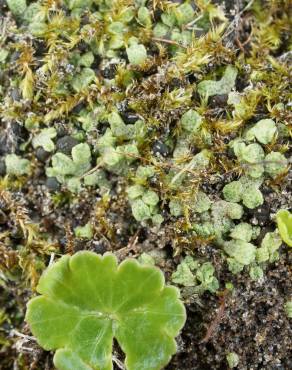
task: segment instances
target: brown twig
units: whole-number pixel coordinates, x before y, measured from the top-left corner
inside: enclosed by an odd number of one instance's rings
[[[187,49],[187,47],[177,42],[172,40],[166,39],[155,37],[153,37],[152,40],[159,42],[166,43],[177,46],[182,48]]]
[[[224,315],[226,300],[226,298],[229,292],[229,290],[225,289],[223,292],[221,297],[220,298],[220,305],[216,315],[214,319],[209,326],[206,333],[204,337],[200,342],[201,343],[207,343],[210,339],[212,335],[216,330],[222,319]]]
[[[115,253],[119,259],[124,259],[132,249],[133,250],[136,252],[136,248],[135,248],[138,241],[139,234],[141,230],[142,229],[138,229],[134,235],[130,238],[127,246],[116,251]]]

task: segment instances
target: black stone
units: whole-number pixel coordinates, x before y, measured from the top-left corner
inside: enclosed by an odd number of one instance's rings
[[[92,247],[93,247],[95,252],[99,254],[102,254],[106,252],[107,251],[107,247],[103,241],[101,240],[99,241],[92,241]]]
[[[0,176],[5,176],[6,172],[6,165],[4,159],[0,159]]]
[[[221,107],[220,108],[227,106],[228,95],[227,94],[223,94],[221,95],[216,95],[210,98],[209,103],[210,107],[215,108]]]
[[[88,47],[87,43],[83,40],[81,40],[78,44],[77,46],[80,51],[85,53],[87,51]]]
[[[45,150],[41,147],[38,147],[35,152],[35,155],[38,160],[42,162],[44,162],[49,158],[50,154],[50,153]]]
[[[126,112],[122,112],[121,115],[122,118],[125,123],[130,124],[134,124],[139,118],[139,117],[136,113],[127,111]]]
[[[104,78],[109,79],[113,79],[115,77],[116,71],[116,64],[112,63],[113,64],[110,64],[106,67],[100,71],[101,74]]]
[[[67,131],[65,127],[61,125],[57,125],[55,126],[57,133],[57,137],[59,138],[64,137],[67,133]]]
[[[96,54],[93,62],[91,66],[91,68],[95,70],[98,69],[101,62],[101,57],[97,55]]]
[[[72,113],[74,114],[78,114],[87,106],[83,103],[85,102],[81,102],[75,106],[72,110]]]
[[[161,141],[159,140],[158,140],[154,142],[152,149],[154,155],[160,155],[164,157],[168,156],[169,154],[169,147]]]
[[[58,140],[56,144],[57,150],[59,152],[61,152],[67,155],[70,155],[71,153],[72,148],[78,144],[79,144],[79,141],[72,137],[67,135],[59,139]]]
[[[49,190],[53,192],[55,191],[59,191],[61,187],[59,183],[55,177],[51,177],[47,178],[46,182],[46,186],[48,189]]]
[[[29,135],[27,130],[21,125],[16,122],[12,122],[11,125],[11,129],[16,138],[17,139],[21,141],[26,141],[28,139]]]

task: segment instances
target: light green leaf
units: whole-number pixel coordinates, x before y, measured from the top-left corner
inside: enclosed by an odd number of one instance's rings
[[[87,223],[87,224],[83,226],[79,226],[74,229],[74,234],[75,232],[76,237],[80,238],[91,239],[93,236],[93,231],[92,227],[90,223]]]
[[[234,352],[229,352],[226,357],[229,367],[232,368],[236,367],[239,363],[239,356]]]
[[[115,148],[109,147],[105,149],[103,155],[103,160],[107,166],[112,167],[118,164],[123,158],[122,154],[118,152],[117,151]]]
[[[292,318],[292,300],[288,301],[287,301],[284,306],[284,308],[288,318]]]
[[[138,166],[136,173],[136,177],[140,179],[146,179],[154,175],[155,174],[155,170],[154,166],[147,165],[149,166]]]
[[[228,65],[226,68],[221,80],[218,81],[208,80],[203,81],[198,84],[198,90],[199,94],[205,96],[209,96],[227,94],[231,91],[235,84],[236,78],[238,72],[236,68],[232,65]]]
[[[195,13],[193,8],[192,5],[187,2],[185,2],[179,6],[178,7],[173,9],[177,22],[180,25],[186,24],[187,23],[194,19],[194,17]]]
[[[196,272],[196,276],[197,280],[201,283],[198,287],[198,291],[204,292],[203,291],[207,290],[214,293],[219,287],[219,283],[216,277],[214,276],[215,270],[213,266],[210,262],[206,262],[201,265]]]
[[[165,286],[163,275],[160,270],[152,266],[140,265],[137,261],[129,259],[123,262],[118,267],[116,258],[111,254],[107,254],[102,257],[91,252],[81,251],[71,257],[63,256],[59,261],[48,268],[40,279],[37,290],[41,295],[30,300],[27,307],[26,320],[39,344],[46,350],[57,350],[54,359],[54,363],[58,370],[112,370],[112,352],[113,338],[117,339],[119,345],[126,355],[125,363],[127,370],[158,370],[164,367],[176,351],[176,344],[174,338],[183,326],[185,321],[185,309],[179,298],[178,290],[170,286]]]
[[[29,174],[30,170],[30,161],[26,159],[24,159],[17,155],[13,154],[7,154],[5,158],[6,170],[7,174],[18,176],[26,174]]]
[[[94,61],[94,56],[92,52],[88,52],[82,55],[81,56],[78,61],[78,65],[86,67],[90,67],[91,65]]]
[[[133,44],[126,49],[127,55],[130,63],[134,65],[140,65],[144,63],[147,58],[147,52],[145,47],[141,44]]]
[[[230,234],[230,235],[233,239],[237,239],[242,240],[248,242],[252,239],[253,231],[252,227],[250,224],[243,222],[234,227]]]
[[[264,273],[262,268],[258,266],[251,266],[250,269],[249,274],[251,279],[254,280],[258,280],[262,278],[263,278]]]
[[[284,172],[287,168],[288,162],[284,155],[279,152],[270,152],[265,158],[265,172],[269,174],[271,177],[275,177],[279,175]]]
[[[150,12],[147,7],[143,6],[144,7],[140,7],[138,11],[138,18],[139,22],[146,27],[151,27],[151,16]]]
[[[264,157],[265,154],[263,149],[259,144],[255,143],[254,143],[247,146],[242,150],[241,155],[242,159],[249,163],[253,164],[258,162],[263,161]]]
[[[203,192],[199,191],[196,195],[194,199],[193,204],[190,205],[191,209],[198,213],[202,213],[210,209],[212,203],[208,196]]]
[[[154,206],[159,202],[159,197],[155,192],[151,190],[147,190],[143,195],[142,198],[143,202],[147,204],[147,205]]]
[[[80,179],[77,177],[72,177],[66,181],[66,185],[69,191],[73,193],[79,193],[82,189],[82,187]]]
[[[183,208],[181,202],[177,200],[171,200],[169,203],[169,207],[171,215],[172,215],[177,217],[182,215],[183,213]]]
[[[8,6],[11,11],[16,17],[22,17],[27,7],[26,0],[6,0]]]
[[[116,142],[116,138],[114,137],[112,132],[111,129],[107,129],[104,135],[100,137],[99,138],[97,141],[97,147],[101,154],[102,153],[109,147],[113,147],[114,146]]]
[[[0,50],[0,63],[5,62],[5,61],[9,54],[9,51],[3,48]]]
[[[275,123],[272,119],[263,119],[256,123],[252,128],[247,131],[246,135],[246,139],[248,140],[252,140],[255,138],[262,144],[267,144],[271,142],[277,130]]]
[[[282,239],[288,246],[292,247],[292,214],[287,210],[282,209],[277,212],[276,216],[277,224],[280,235]]]
[[[88,68],[84,68],[81,72],[74,77],[71,83],[71,84],[73,88],[76,92],[79,92],[88,87],[95,79],[96,78],[95,73],[92,69]]]
[[[120,115],[116,112],[112,112],[112,113],[108,115],[108,121],[110,125],[112,133],[115,137],[126,137],[128,134],[129,129],[128,128],[126,124],[123,121]]]
[[[59,153],[54,154],[52,158],[52,166],[54,170],[57,174],[64,175],[74,175],[76,170],[76,167],[74,163],[71,158],[70,158],[66,155],[62,153],[58,152]]]
[[[244,267],[244,265],[238,262],[235,258],[229,257],[228,259],[227,257],[227,262],[229,271],[233,273],[234,274],[236,274],[242,271]]]
[[[264,199],[262,194],[261,191],[254,186],[251,186],[247,188],[246,187],[245,191],[242,196],[242,201],[244,205],[248,208],[253,209],[263,204],[264,203]]]
[[[54,151],[55,147],[55,145],[52,139],[56,137],[57,136],[57,132],[55,128],[51,127],[52,128],[48,128],[42,129],[40,133],[33,138],[32,143],[32,144],[34,148],[41,147],[48,152],[50,152]]]
[[[246,265],[247,265],[254,261],[256,252],[256,248],[253,244],[246,242],[242,240],[235,240],[228,242],[224,243],[224,250],[229,256],[234,258],[235,260],[241,264]]]
[[[230,202],[240,202],[242,198],[243,191],[244,189],[241,182],[239,181],[233,181],[228,184],[224,186],[223,190],[223,194],[225,199]]]
[[[184,261],[177,266],[177,270],[172,274],[172,278],[171,278],[174,283],[179,284],[185,286],[194,286],[196,282],[196,279],[190,268],[187,263],[185,263]]]
[[[182,115],[181,120],[182,127],[187,131],[194,133],[195,132],[200,128],[202,121],[202,117],[195,111],[191,109]]]
[[[151,218],[153,225],[157,226],[159,227],[162,223],[164,220],[163,216],[160,214],[154,214]]]
[[[169,29],[168,26],[160,22],[158,22],[153,29],[153,33],[155,37],[161,37],[161,38],[165,36],[167,33]]]
[[[91,160],[91,153],[89,145],[86,143],[81,143],[77,145],[75,145],[72,149],[72,158],[74,162],[77,166],[84,166],[82,165],[88,166],[88,164]]]
[[[139,185],[135,185],[128,187],[127,190],[126,189],[129,199],[135,199],[140,197],[144,194],[145,190],[145,188],[143,186]]]
[[[88,175],[84,176],[84,185],[88,186],[92,186],[97,185],[101,187],[110,187],[110,185],[106,177],[106,175],[104,171],[102,170],[97,170]]]
[[[132,211],[134,218],[138,221],[143,221],[148,219],[151,218],[151,214],[150,207],[146,204],[140,199],[136,199],[132,204]]]

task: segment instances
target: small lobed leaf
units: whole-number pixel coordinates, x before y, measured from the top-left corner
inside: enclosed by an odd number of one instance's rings
[[[13,175],[18,176],[26,174],[29,174],[31,166],[29,160],[21,158],[21,157],[15,154],[7,154],[5,158],[6,169],[7,173]]]
[[[132,204],[132,211],[134,218],[138,221],[143,221],[148,219],[152,216],[151,215],[150,209],[148,205],[144,203],[144,201],[140,199],[135,199],[135,200]]]
[[[52,139],[56,137],[57,136],[57,132],[55,128],[51,127],[52,128],[48,128],[42,129],[40,133],[33,138],[32,143],[33,147],[36,148],[41,147],[48,152],[50,152],[54,151],[55,147],[55,145]]]
[[[271,177],[275,177],[285,172],[287,168],[288,162],[284,155],[279,152],[275,152],[271,151],[265,158],[265,172],[267,172]]]
[[[13,14],[14,15],[17,17],[21,17],[25,11],[27,7],[26,0],[6,0],[6,2],[9,8]]]
[[[205,80],[199,83],[198,86],[198,91],[200,95],[205,96],[210,96],[224,94],[229,94],[233,87],[234,87],[238,71],[237,70],[234,66],[230,65],[228,65],[225,70],[221,80],[217,81],[211,80]]]
[[[71,257],[65,256],[46,270],[40,279],[37,290],[41,295],[30,300],[27,307],[26,320],[29,324],[32,332],[41,346],[47,350],[57,350],[54,357],[54,363],[58,370],[112,370],[112,352],[113,338],[116,338],[121,348],[126,354],[125,365],[128,370],[157,370],[166,365],[176,350],[176,344],[174,338],[179,332],[183,326],[186,318],[185,309],[179,298],[179,291],[174,287],[165,285],[163,274],[159,269],[149,265],[141,265],[135,260],[127,259],[118,266],[116,258],[112,253],[102,256],[86,251],[81,251]]]
[[[195,132],[200,128],[202,121],[202,117],[195,111],[191,109],[184,113],[181,118],[181,122],[183,129],[187,130],[186,131],[194,133]]]
[[[271,119],[263,119],[256,123],[252,128],[248,130],[246,134],[246,139],[251,140],[255,138],[262,144],[267,144],[271,142],[277,130],[277,128],[275,122]]]
[[[95,73],[92,69],[88,68],[84,68],[82,71],[73,78],[71,84],[73,88],[76,92],[79,92],[87,88],[95,79]]]
[[[247,208],[252,209],[253,209],[263,204],[264,203],[264,199],[262,194],[261,191],[254,186],[251,186],[247,188],[243,194],[242,199],[243,203]]]
[[[242,240],[232,240],[234,241],[226,242],[224,245],[224,250],[229,256],[234,258],[237,262],[243,265],[247,265],[254,261],[255,260],[256,252],[256,248],[253,244],[246,242]]]
[[[147,52],[143,44],[134,44],[132,45],[126,49],[127,55],[130,63],[134,65],[140,65],[144,63],[147,58]]]

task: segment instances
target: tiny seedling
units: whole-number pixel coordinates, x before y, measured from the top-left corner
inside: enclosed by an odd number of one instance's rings
[[[161,271],[153,266],[139,264],[136,260],[127,259],[118,266],[116,256],[107,253],[103,257],[91,252],[83,251],[77,253],[73,256],[63,256],[59,261],[48,268],[40,279],[37,290],[41,295],[30,300],[27,307],[26,320],[29,324],[32,332],[41,346],[47,350],[57,350],[54,357],[54,363],[57,369],[64,370],[113,370],[112,357],[113,338],[115,338],[126,356],[125,365],[127,370],[158,370],[164,367],[176,351],[176,343],[174,339],[178,334],[185,322],[186,316],[184,305],[179,298],[179,291],[174,287],[165,285],[164,277]]]

